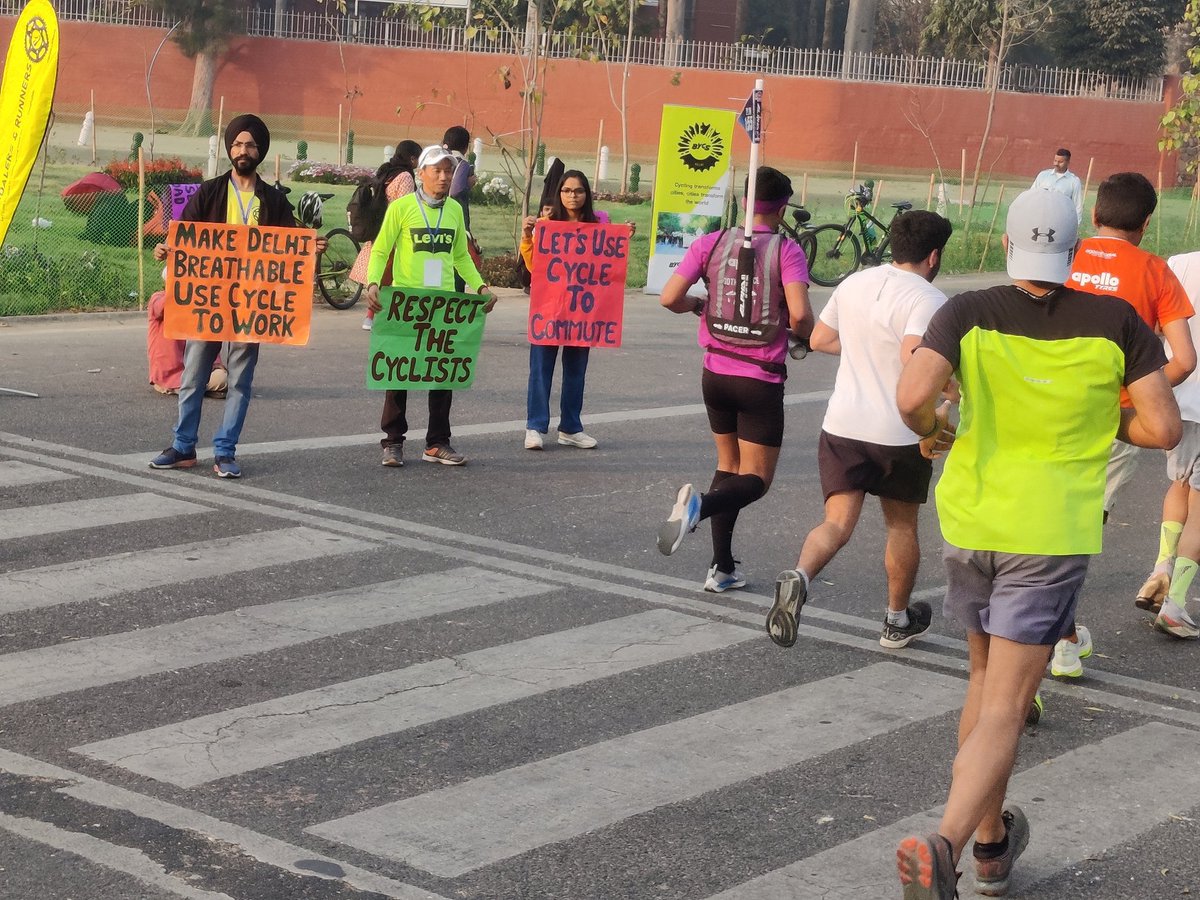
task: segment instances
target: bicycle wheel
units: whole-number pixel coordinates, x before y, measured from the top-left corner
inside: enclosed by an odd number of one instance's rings
[[[799,229],[785,221],[780,224],[780,230],[788,237],[798,244],[804,253],[807,266],[811,270],[813,257],[815,250],[815,244],[813,240],[811,229]]]
[[[811,234],[815,249],[811,259],[810,276],[813,282],[821,286],[832,287],[838,284],[858,268],[861,258],[861,249],[857,238],[843,226],[834,224],[827,224],[814,229]]]
[[[351,308],[358,300],[363,290],[363,286],[349,279],[348,275],[359,252],[359,245],[346,229],[332,229],[326,234],[327,248],[318,260],[316,278],[319,289],[326,302],[335,309],[343,310]]]

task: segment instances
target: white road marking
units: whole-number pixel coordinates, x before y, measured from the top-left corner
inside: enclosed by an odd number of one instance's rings
[[[170,585],[369,549],[379,545],[305,527],[244,534],[195,543],[153,548],[8,573],[0,575],[0,614],[65,604],[79,603],[127,594],[148,588]]]
[[[86,776],[24,756],[0,749],[0,770],[21,776],[67,782],[58,791],[67,796],[108,809],[127,812],[172,828],[195,832],[237,847],[261,862],[292,873],[327,880],[344,882],[357,890],[373,891],[393,900],[447,900],[440,895],[402,883],[232,823],[90,778]]]
[[[567,840],[666,804],[679,802],[810,759],[957,708],[963,700],[961,679],[880,662],[862,669],[802,685],[611,740],[309,827],[307,832],[445,877],[454,877],[557,841]]]
[[[6,488],[73,479],[79,476],[58,470],[46,468],[15,460],[0,460],[0,488]]]
[[[1159,824],[1194,807],[1200,786],[1200,769],[1194,763],[1197,740],[1196,732],[1160,723],[1150,723],[1082,747],[1025,770],[1010,780],[1008,801],[1021,807],[1031,822],[1031,839],[1027,850],[1014,867],[1013,895],[1070,867],[1130,841]],[[936,832],[941,813],[940,807],[926,810],[716,895],[710,900],[793,900],[805,897],[845,900],[899,895],[899,883],[895,866],[895,849],[904,837]],[[974,878],[969,846],[963,856],[960,896],[972,896]],[[1080,791],[1084,785],[1104,785],[1103,790]]]
[[[280,601],[133,631],[72,641],[52,646],[0,655],[0,706],[17,703],[297,645],[327,637],[551,591],[551,584],[469,567],[294,599]]]
[[[107,869],[124,873],[144,884],[188,900],[233,900],[227,894],[208,891],[193,887],[167,873],[163,866],[145,855],[142,851],[109,843],[86,833],[65,830],[37,820],[13,816],[0,812],[0,828],[25,838],[74,855]]]
[[[149,492],[144,492],[42,505],[13,508],[0,510],[0,540],[5,540],[102,527],[210,511],[211,508]]]

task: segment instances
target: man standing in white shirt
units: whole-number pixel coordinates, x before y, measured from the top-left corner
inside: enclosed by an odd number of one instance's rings
[[[1071,157],[1071,150],[1064,148],[1058,148],[1055,153],[1052,167],[1039,172],[1031,188],[1057,191],[1070,197],[1076,209],[1078,222],[1082,220],[1082,186],[1077,176],[1069,170]]]
[[[919,507],[927,498],[940,427],[926,435],[915,435],[902,421],[895,398],[902,368],[919,344],[931,318],[947,298],[931,284],[939,270],[942,252],[953,230],[949,220],[928,211],[913,211],[898,216],[890,227],[893,263],[854,273],[836,289],[821,314],[810,339],[812,349],[842,357],[820,435],[818,461],[824,499],[824,521],[807,535],[795,570],[784,570],[776,579],[775,602],[768,620],[768,631],[777,644],[790,647],[795,640],[795,619],[807,597],[810,583],[852,537],[867,493],[879,497],[887,531],[884,563],[888,581],[888,610],[880,640],[882,647],[901,648],[930,628],[931,607],[923,601],[908,605],[920,558],[917,528]]]

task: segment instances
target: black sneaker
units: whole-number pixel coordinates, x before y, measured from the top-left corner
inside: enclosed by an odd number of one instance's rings
[[[880,645],[886,648],[895,649],[906,647],[912,640],[928,631],[931,625],[932,613],[930,605],[922,601],[918,601],[907,607],[909,623],[903,628],[890,624],[885,620],[880,638]]]

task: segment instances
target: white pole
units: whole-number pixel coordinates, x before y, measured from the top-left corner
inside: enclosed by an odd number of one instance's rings
[[[761,122],[756,120],[753,124],[754,135],[752,135],[748,176],[748,182],[745,201],[746,207],[744,230],[744,246],[752,246],[754,208],[756,193],[756,177],[759,164],[761,133]],[[764,86],[764,79],[756,79],[754,91],[755,101],[755,111],[761,108],[761,99]]]

